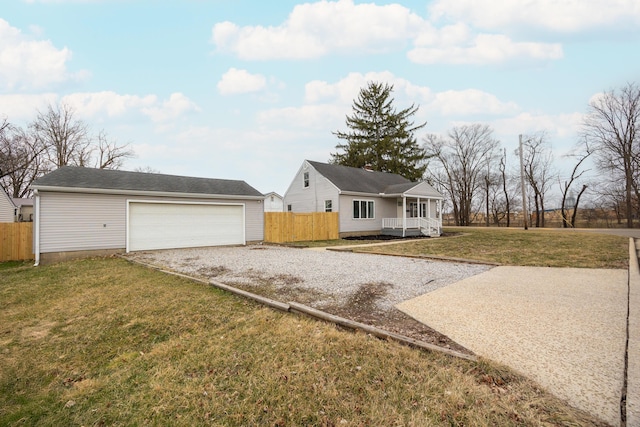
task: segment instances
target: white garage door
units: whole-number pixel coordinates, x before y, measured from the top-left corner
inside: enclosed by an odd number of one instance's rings
[[[129,202],[128,237],[128,251],[195,247],[225,245],[244,244],[244,207],[240,205],[165,203]]]

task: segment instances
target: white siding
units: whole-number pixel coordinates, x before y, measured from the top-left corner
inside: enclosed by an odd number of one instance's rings
[[[254,201],[252,200],[248,201],[228,200],[228,202],[245,203],[245,238],[247,242],[255,242],[264,240],[264,203],[261,201]]]
[[[15,222],[15,207],[6,194],[2,188],[0,188],[0,204],[0,222]]]
[[[305,161],[284,196],[284,210],[287,211],[287,205],[292,205],[292,212],[306,213],[311,212],[325,212],[325,200],[332,200],[332,212],[339,211],[340,207],[337,188],[328,180],[310,165]],[[303,173],[309,172],[309,186],[305,188],[303,185]]]
[[[264,212],[283,212],[283,198],[276,194],[270,194],[265,197],[264,202]]]
[[[169,200],[186,202],[191,201],[196,202],[204,199],[150,197],[135,197],[120,195],[50,192],[40,191],[40,253],[108,249],[126,249],[126,199],[145,200]],[[264,237],[264,223],[263,204],[261,200],[205,199],[206,202],[231,203],[245,203],[246,227],[246,241],[261,241]]]
[[[124,196],[71,193],[40,192],[40,218],[39,229],[41,253],[56,252],[125,248],[125,227],[126,205]]]

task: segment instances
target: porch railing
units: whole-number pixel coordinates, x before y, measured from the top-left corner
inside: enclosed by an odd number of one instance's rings
[[[440,235],[442,231],[442,225],[439,219],[421,218],[406,218],[406,229],[419,229],[424,233],[428,235]],[[403,229],[403,218],[382,218],[382,229]]]
[[[440,236],[442,233],[442,225],[440,220],[429,218],[419,218],[421,231],[426,232],[426,234],[430,236],[435,235]]]

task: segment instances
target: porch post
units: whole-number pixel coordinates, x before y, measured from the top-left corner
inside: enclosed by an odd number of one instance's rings
[[[430,203],[431,199],[429,197],[427,200],[427,218],[430,222],[431,220],[430,207]]]
[[[403,201],[403,226],[402,237],[405,237],[406,229],[406,197],[403,193],[402,197]]]

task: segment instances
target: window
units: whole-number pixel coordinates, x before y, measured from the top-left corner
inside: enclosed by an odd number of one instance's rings
[[[292,206],[293,205],[289,204],[287,206],[287,211],[290,212],[292,211]]]
[[[325,212],[332,212],[332,200],[325,200]]]
[[[304,172],[303,177],[303,187],[305,188],[309,187],[309,172]]]
[[[353,219],[371,219],[375,218],[374,201],[368,200],[353,200]]]

